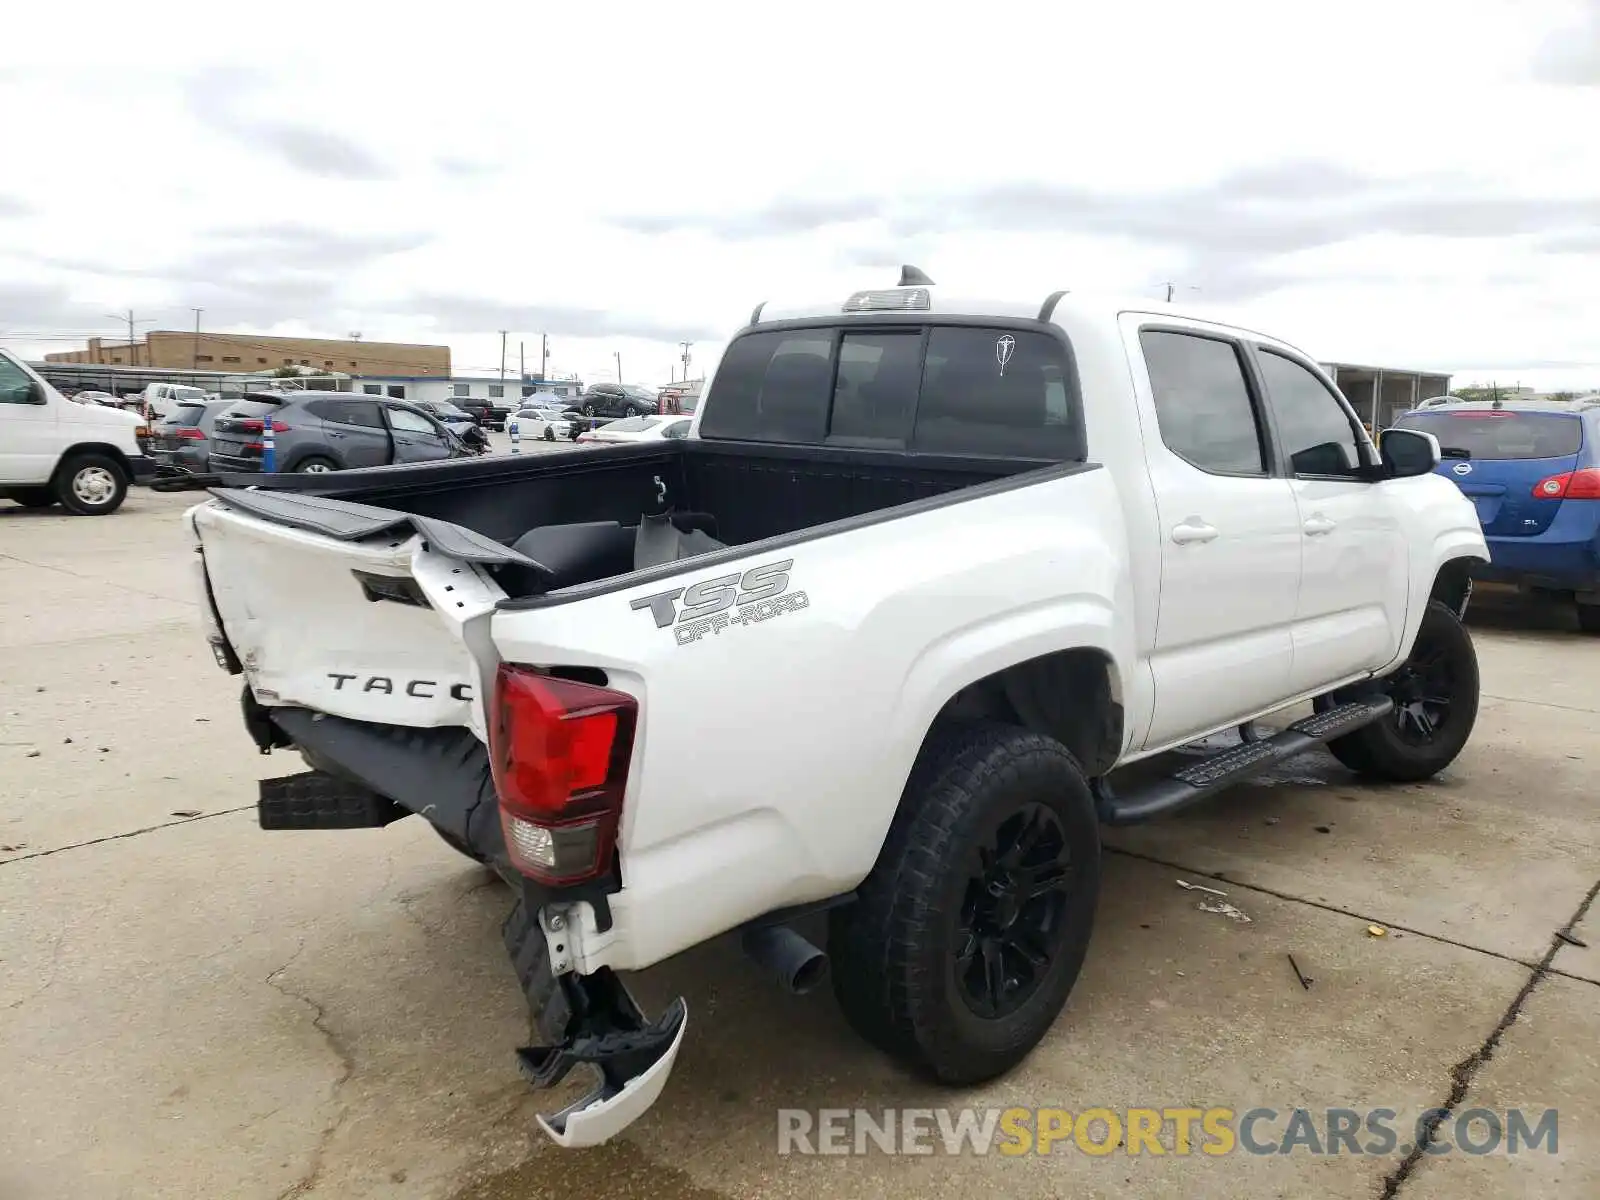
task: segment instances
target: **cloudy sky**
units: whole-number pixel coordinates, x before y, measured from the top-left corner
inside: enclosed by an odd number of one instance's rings
[[[388,8],[286,0],[253,13],[190,3],[91,3],[9,15],[0,55],[0,344],[34,355],[119,331],[108,315],[131,308],[143,328],[191,328],[196,305],[206,328],[449,343],[459,372],[498,370],[502,328],[511,350],[549,334],[553,370],[614,379],[617,352],[629,382],[664,383],[688,339],[697,375],[756,302],[771,296],[841,297],[913,261],[951,290],[1042,296],[1055,288],[1165,294],[1248,317],[1325,359],[1447,369],[1473,380],[1600,388],[1600,0],[1256,2],[847,3],[485,4]]]

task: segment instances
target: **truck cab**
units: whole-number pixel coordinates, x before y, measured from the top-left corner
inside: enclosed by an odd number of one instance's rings
[[[143,441],[149,430],[140,415],[113,408],[71,402],[20,359],[0,348],[0,496],[31,508],[44,508],[58,504],[74,515],[106,515],[121,507],[130,484],[147,482],[156,476],[158,464],[144,453]]]

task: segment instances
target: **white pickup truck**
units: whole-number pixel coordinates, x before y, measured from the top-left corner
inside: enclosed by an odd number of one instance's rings
[[[1471,733],[1479,701],[1476,656],[1463,624],[1471,563],[1488,557],[1473,506],[1435,469],[1440,445],[1429,435],[1390,429],[1374,444],[1313,359],[1280,340],[1161,307],[1064,294],[995,303],[947,296],[911,268],[898,285],[798,306],[761,305],[730,343],[685,440],[309,476],[226,478],[188,515],[218,663],[243,677],[244,720],[263,752],[294,747],[308,770],[261,783],[259,819],[267,829],[367,827],[419,813],[455,848],[496,868],[517,890],[504,938],[532,1009],[537,1045],[517,1051],[531,1081],[548,1087],[579,1064],[598,1069],[598,1087],[540,1123],[563,1146],[601,1143],[640,1116],[661,1093],[687,1027],[683,999],[647,1018],[617,977],[731,932],[795,991],[827,978],[851,1025],[874,1045],[950,1085],[987,1080],[1018,1064],[1054,1023],[1081,969],[1097,905],[1101,826],[1161,816],[1324,742],[1349,769],[1382,780],[1424,780],[1452,762]],[[1239,742],[1210,757],[1147,765],[1131,785],[1120,767],[1237,727]],[[801,938],[792,922],[826,909],[826,951]],[[1315,714],[1264,731],[1261,719],[1310,700]]]
[[[94,404],[71,402],[20,359],[0,349],[0,499],[9,499],[29,508],[45,508],[58,504],[71,514],[90,516],[112,514],[122,505],[130,484],[150,482],[158,473],[158,463],[146,454],[142,441],[149,429],[139,415]]]

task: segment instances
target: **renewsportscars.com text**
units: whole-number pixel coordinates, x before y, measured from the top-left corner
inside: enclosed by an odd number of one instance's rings
[[[1278,1109],[1263,1107],[1245,1109],[1188,1107],[947,1109],[780,1109],[777,1124],[778,1154],[825,1155],[908,1154],[999,1154],[1009,1156],[1079,1153],[1090,1155],[1307,1155],[1405,1156],[1426,1140],[1426,1154],[1558,1153],[1558,1110],[1425,1109],[1414,1121],[1403,1121],[1394,1108]]]

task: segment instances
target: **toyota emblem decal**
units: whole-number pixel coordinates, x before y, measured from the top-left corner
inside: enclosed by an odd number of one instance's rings
[[[996,356],[999,367],[999,374],[1003,377],[1005,369],[1014,352],[1015,338],[1008,334],[999,338],[996,343]]]

